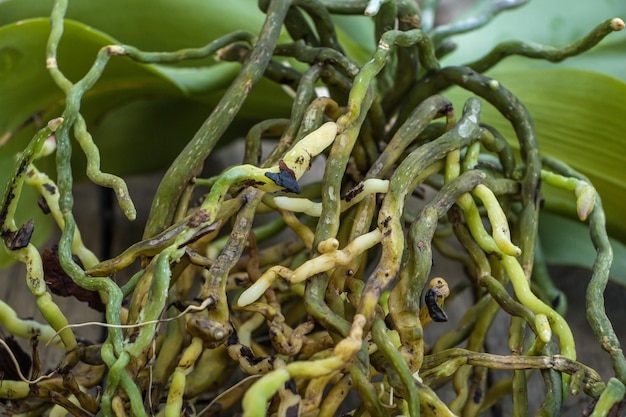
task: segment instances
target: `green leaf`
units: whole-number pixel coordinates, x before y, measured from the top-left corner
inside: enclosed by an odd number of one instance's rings
[[[545,257],[549,265],[553,265],[582,267],[591,270],[597,253],[591,242],[587,225],[582,222],[570,219],[551,213],[541,213],[539,225],[540,237]],[[617,240],[611,239],[611,245],[613,249],[614,257],[610,272],[610,279],[626,288],[626,246]]]
[[[60,114],[64,103],[63,95],[50,78],[45,67],[45,44],[51,26],[47,19],[32,19],[0,27],[0,115],[0,189],[4,190],[13,171],[15,157],[26,145],[37,130],[32,117],[39,114],[45,124],[46,119]],[[149,66],[136,64],[126,58],[113,61],[105,76],[88,95],[84,105],[84,111],[92,121],[131,96],[150,93],[182,96],[176,85]],[[66,24],[65,36],[60,46],[59,55],[60,65],[70,78],[77,80],[90,66],[100,46],[112,43],[112,39],[84,25],[69,21]],[[37,193],[27,185],[22,195],[15,221],[20,224],[31,218],[35,220],[35,231],[31,241],[38,246],[45,241],[52,229],[52,219],[41,212],[37,204]],[[39,161],[38,165],[50,168],[53,159],[48,158],[44,161]],[[5,266],[11,261],[3,254],[0,266]],[[17,128],[30,120],[21,130]],[[52,176],[54,171],[46,169]]]
[[[618,0],[552,0],[548,1],[534,0],[519,8],[502,13],[481,29],[453,37],[459,47],[444,60],[444,65],[454,65],[465,64],[483,56],[500,42],[514,40],[539,43],[556,47],[562,47],[580,38],[598,24],[608,19],[616,17],[626,18],[626,3]],[[552,64],[545,61],[509,58],[501,63],[499,67],[510,69],[535,68],[558,65],[564,67],[587,69],[605,73],[626,81],[626,67],[623,63],[626,44],[626,31],[611,34],[597,46],[590,51],[577,57],[570,58],[559,64]],[[493,0],[481,1],[461,16],[459,21],[474,15]]]
[[[65,99],[51,79],[45,66],[45,47],[50,28],[49,20],[44,18],[28,20],[0,27],[0,90],[2,94],[0,98],[0,135],[14,130],[34,114],[55,109],[60,112]],[[176,83],[157,70],[154,66],[139,64],[125,58],[111,60],[102,78],[86,96],[87,112],[94,112],[92,105],[98,106],[99,111],[105,111],[134,95],[150,93],[154,94],[183,95]],[[76,81],[81,78],[91,66],[99,48],[117,41],[78,22],[66,21],[64,35],[60,44],[58,58],[59,66],[69,79]],[[132,92],[127,94],[119,92]]]
[[[99,1],[74,1],[69,4],[67,18],[78,21],[106,33],[124,43],[149,51],[172,51],[177,49],[202,46],[219,37],[237,30],[247,30],[255,34],[259,32],[266,16],[260,11],[255,2],[248,0],[212,1],[200,0],[132,0],[109,0],[105,2]],[[337,35],[347,54],[362,64],[369,59],[375,45],[372,28],[372,19],[364,16],[332,16],[337,24]],[[35,17],[49,17],[53,4],[53,0],[10,0],[0,4],[0,25]],[[180,64],[186,66],[199,66],[198,61]],[[212,57],[199,62],[203,64],[214,63]],[[289,38],[285,31],[280,42],[287,42]]]
[[[112,57],[100,81],[84,97],[80,108],[91,130],[103,125],[106,115],[114,109],[141,98],[159,99],[159,117],[169,109],[170,118],[160,118],[159,123],[168,120],[172,128],[155,131],[147,121],[151,119],[150,114],[135,114],[136,122],[147,122],[131,132],[138,136],[120,135],[107,135],[104,129],[99,136],[94,131],[94,138],[102,150],[103,167],[114,173],[139,173],[165,167],[174,154],[165,154],[180,149],[210,112],[237,73],[238,64],[222,63],[195,69],[139,64],[125,57]],[[36,130],[34,115],[38,115],[43,122],[61,114],[64,104],[64,96],[52,81],[45,66],[45,47],[50,27],[49,18],[36,18],[0,27],[0,134],[0,189],[4,190],[12,173],[14,156],[24,148]],[[98,50],[103,46],[118,43],[115,39],[84,24],[66,20],[64,34],[59,47],[58,61],[60,67],[69,78],[75,81],[81,78],[92,64]],[[284,117],[289,115],[291,100],[277,85],[265,80],[256,87],[241,113],[243,120],[235,125],[240,128],[248,126],[253,118]],[[45,240],[51,228],[51,219],[41,214],[36,204],[37,196],[35,191],[26,189],[19,206],[20,222],[34,217],[36,226],[33,242],[39,244]],[[75,151],[73,162],[76,181],[84,177],[85,162],[79,151]],[[52,157],[45,161],[38,161],[38,165],[53,176]],[[118,154],[135,156],[128,167]],[[145,154],[149,149],[150,158],[136,158],[136,155]],[[272,97],[273,106],[267,106],[267,97]],[[177,120],[186,123],[184,127],[172,122]],[[143,107],[143,111],[150,112],[155,108]],[[8,262],[3,255],[0,265]]]
[[[105,2],[95,1],[74,1],[70,2],[66,16],[105,33],[123,42],[145,50],[156,51],[171,51],[183,48],[203,46],[218,37],[236,30],[249,30],[257,34],[264,22],[264,15],[255,4],[245,0],[214,1],[194,0],[134,0],[130,2],[125,0],[109,0]],[[0,4],[0,25],[34,17],[49,17],[54,0],[11,0]]]
[[[108,113],[91,131],[98,144],[102,157],[102,169],[121,176],[141,174],[168,167],[208,114],[207,106],[197,102],[188,100],[163,98],[164,99],[138,99],[118,107]],[[247,102],[239,113],[240,117],[225,133],[222,142],[243,137],[255,121],[255,109],[264,103],[255,102],[254,96],[251,101]],[[265,113],[274,117],[284,117],[289,114],[290,106],[282,106],[280,101],[276,106],[269,106]],[[146,156],[140,158],[136,155]]]
[[[376,43],[374,35],[374,26],[372,18],[365,16],[356,16],[334,15],[333,20],[336,25],[336,29],[338,38],[347,55],[356,60],[359,65],[362,65],[366,62],[371,59],[376,48]]]
[[[626,243],[626,224],[622,214],[626,212],[626,183],[624,174],[626,165],[626,116],[626,83],[602,74],[573,69],[533,70],[515,70],[493,71],[490,75],[515,94],[528,109],[533,118],[539,145],[542,155],[555,157],[588,176],[602,197],[607,217],[607,226],[612,236]],[[504,134],[514,147],[519,147],[509,123],[491,105],[485,105],[481,118],[483,122],[494,126]],[[554,198],[548,186],[544,191],[547,210],[571,211],[562,205],[568,196]],[[445,93],[459,108],[469,95],[457,87]],[[570,208],[575,200],[572,194]]]

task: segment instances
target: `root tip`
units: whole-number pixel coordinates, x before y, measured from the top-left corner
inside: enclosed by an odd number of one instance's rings
[[[611,28],[615,31],[619,31],[623,30],[626,26],[625,21],[620,18],[613,18],[610,23]]]

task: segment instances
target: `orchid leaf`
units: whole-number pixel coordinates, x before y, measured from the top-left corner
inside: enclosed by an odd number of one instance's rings
[[[347,55],[357,61],[359,65],[362,65],[370,59],[375,51],[376,43],[374,36],[374,27],[373,20],[367,16],[352,16],[334,15],[333,20],[336,25],[338,38]]]
[[[168,167],[207,116],[207,106],[188,100],[163,98],[165,99],[138,99],[120,106],[109,112],[92,130],[93,136],[98,139],[98,143],[102,157],[102,169],[108,172],[113,172],[121,176],[143,174]],[[255,99],[247,102],[239,113],[238,121],[230,127],[224,135],[224,141],[243,137],[255,121],[253,110],[264,104]],[[266,113],[274,112],[274,117],[284,117],[289,114],[290,106],[281,106],[279,101],[276,105],[268,106]],[[149,158],[136,158],[140,154],[149,154]]]
[[[198,0],[134,0],[130,2],[123,0],[110,0],[105,2],[91,1],[70,3],[66,16],[105,33],[123,43],[148,51],[172,51],[184,48],[200,47],[222,36],[237,30],[245,30],[255,33],[259,32],[265,19],[265,14],[260,11],[255,2],[247,0],[230,0],[226,2]],[[332,16],[337,25],[337,36],[347,54],[361,64],[370,58],[375,46],[372,29],[373,25],[371,18],[363,16]],[[6,24],[35,17],[49,17],[53,4],[53,0],[11,0],[0,3],[0,25]],[[196,67],[200,65],[216,63],[211,57],[203,60],[183,62],[179,65]],[[281,38],[282,43],[290,39],[285,31]]]
[[[512,40],[519,40],[558,47],[562,47],[580,38],[600,22],[616,17],[626,18],[626,2],[611,0],[581,1],[561,0],[531,1],[521,7],[502,13],[480,29],[452,37],[457,46],[456,50],[444,59],[445,65],[461,65],[476,60],[484,55],[499,43]],[[626,82],[626,65],[623,64],[626,45],[626,30],[610,35],[597,46],[588,52],[556,64],[540,60],[532,60],[520,58],[509,58],[497,66],[504,69],[543,68],[555,66],[593,70],[617,77]],[[492,0],[480,1],[460,16],[457,20],[464,20],[481,12]],[[532,24],[520,24],[520,22],[532,22]]]
[[[3,191],[13,171],[15,157],[26,145],[38,128],[38,119],[42,120],[49,115],[57,115],[61,112],[64,101],[63,95],[50,78],[45,67],[45,45],[50,25],[48,19],[32,19],[0,27],[0,119],[0,187]],[[99,85],[101,99],[97,101],[100,114],[125,99],[125,95],[111,95],[106,93],[118,86],[133,86],[143,93],[152,90],[170,94],[178,94],[175,85],[147,67],[119,60],[112,67],[107,80]],[[111,42],[109,38],[81,24],[67,22],[67,38],[76,48],[68,48],[66,42],[60,52],[67,73],[74,78],[88,69],[98,48]],[[41,212],[37,204],[37,192],[25,186],[15,222],[24,222],[29,219],[34,219],[36,229],[31,242],[39,244],[45,241],[51,229],[52,219]],[[95,110],[94,106],[86,103],[85,110],[90,113]],[[3,255],[0,266],[5,266],[8,261]],[[126,73],[131,74],[123,82],[121,75]],[[44,164],[51,162],[49,158],[39,163]],[[143,77],[143,83],[138,81]]]
[[[70,2],[66,18],[78,21],[125,43],[144,50],[155,51],[171,51],[183,48],[200,47],[219,37],[236,30],[248,30],[257,34],[263,23],[265,17],[255,4],[245,0],[236,0],[225,2],[194,0],[179,0],[175,2],[164,0],[135,0],[131,2],[123,0],[104,1]],[[54,0],[11,0],[0,4],[0,25],[35,17],[49,17],[54,3]]]
[[[182,147],[215,105],[238,71],[238,64],[221,63],[196,69],[167,67],[156,65],[139,64],[127,58],[113,56],[100,80],[83,98],[81,110],[91,128],[102,126],[108,113],[130,102],[147,98],[158,99],[159,111],[169,113],[170,120],[177,119],[181,121],[174,135],[173,129],[155,129],[145,124],[140,126],[151,135],[141,135],[141,130],[134,130],[137,137],[106,135],[107,130],[91,133],[102,150],[103,167],[116,174],[129,173],[137,174],[166,167],[174,152]],[[35,18],[0,27],[0,104],[0,189],[4,190],[10,176],[15,155],[23,149],[38,128],[38,124],[61,114],[64,104],[64,96],[51,79],[45,66],[45,47],[50,28],[49,18]],[[66,20],[58,58],[60,67],[69,78],[75,81],[81,78],[92,64],[98,50],[103,46],[118,43],[115,39],[81,23]],[[279,86],[264,80],[255,90],[240,114],[251,118],[284,117],[289,114],[291,101]],[[18,222],[34,218],[36,227],[33,242],[40,245],[51,231],[51,219],[41,213],[36,204],[38,194],[27,188],[21,197]],[[118,153],[136,155],[148,148],[152,148],[151,158],[134,158],[131,165],[123,165],[123,158],[117,158]],[[84,178],[84,159],[76,151],[74,160],[75,180]],[[136,127],[140,121],[154,120],[154,115],[134,113]],[[48,172],[52,172],[52,158],[37,162]],[[252,122],[243,121],[237,125],[241,130]],[[264,102],[267,97],[272,97],[273,105],[268,107]],[[154,111],[153,107],[143,106],[143,111]],[[2,255],[1,267],[7,262]]]
[[[0,99],[0,133],[5,134],[12,131],[34,115],[54,109],[60,113],[64,100],[64,96],[58,87],[52,81],[45,66],[45,47],[50,28],[49,20],[45,18],[37,18],[7,25],[0,28],[0,57],[2,62],[0,88],[3,93]],[[111,59],[103,77],[89,94],[87,108],[94,102],[103,111],[129,98],[123,91],[130,91],[134,94],[144,94],[150,92],[154,94],[183,95],[174,82],[166,77],[152,66],[136,63],[128,59]],[[117,41],[81,23],[66,21],[64,36],[59,48],[59,66],[70,79],[76,81],[82,77],[91,66],[98,50],[102,47]]]
[[[590,239],[588,225],[576,220],[569,219],[553,213],[541,213],[539,225],[540,237],[545,258],[549,265],[564,266],[575,266],[591,270],[596,256],[596,251]],[[626,245],[614,239],[610,239],[614,254],[613,261],[610,272],[610,279],[626,288]]]

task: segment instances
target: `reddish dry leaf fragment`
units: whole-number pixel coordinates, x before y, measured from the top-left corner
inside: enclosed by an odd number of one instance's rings
[[[91,291],[78,286],[66,273],[61,266],[58,255],[58,248],[55,244],[51,249],[45,249],[42,255],[45,282],[52,293],[64,297],[72,296],[83,302],[87,302],[90,307],[95,310],[101,312],[105,312],[105,307],[101,300],[97,291]],[[80,265],[78,258],[73,259]]]
[[[17,360],[22,375],[27,375],[29,374],[32,362],[31,357],[24,351],[13,337],[10,336],[3,339]],[[19,380],[20,378],[14,363],[4,346],[0,345],[0,380]]]

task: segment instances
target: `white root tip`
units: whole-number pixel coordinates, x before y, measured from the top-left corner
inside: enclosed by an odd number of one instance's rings
[[[626,25],[624,21],[620,18],[613,18],[610,23],[611,28],[615,31],[620,31],[624,29]]]
[[[339,242],[337,239],[333,238],[329,238],[319,243],[317,250],[322,254],[336,251],[339,247]]]
[[[304,198],[295,198],[283,196],[276,196],[273,201],[276,206],[281,209],[294,212],[301,212],[314,217],[319,217],[321,214],[322,205],[320,203],[316,203]]]
[[[271,285],[272,280],[264,279],[261,277],[251,286],[242,293],[237,301],[237,306],[244,307],[254,302],[260,298]]]
[[[596,192],[595,188],[591,185],[583,181],[581,181],[575,190],[575,194],[577,198],[576,204],[577,208],[577,212],[578,216],[581,221],[585,221],[591,213],[595,205],[596,196]]]
[[[46,59],[46,68],[49,69],[56,69],[57,67],[57,62],[56,58],[52,57],[50,57]]]
[[[55,132],[62,123],[64,119],[60,117],[51,120],[47,123],[47,127],[53,132]]]
[[[106,47],[106,50],[109,56],[114,56],[125,55],[126,51],[124,47],[119,45],[110,45]]]

